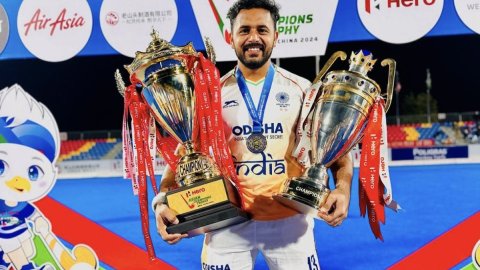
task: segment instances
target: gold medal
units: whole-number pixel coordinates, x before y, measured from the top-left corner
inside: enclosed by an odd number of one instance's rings
[[[252,153],[256,153],[257,154],[262,152],[266,149],[267,143],[266,137],[261,133],[252,133],[247,139],[246,141],[247,147]]]

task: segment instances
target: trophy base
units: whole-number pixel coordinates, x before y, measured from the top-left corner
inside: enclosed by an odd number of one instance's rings
[[[298,211],[298,212],[318,218],[318,212],[320,208],[325,202],[330,192],[326,186],[320,183],[314,181],[308,177],[297,177],[287,180],[281,193],[279,193],[273,196],[274,199],[287,206]]]
[[[218,205],[208,209],[195,213],[184,215],[179,218],[179,224],[168,226],[166,230],[169,234],[173,234],[178,233],[182,234],[187,233],[189,238],[201,234],[244,222],[250,219],[249,215],[238,207],[230,203],[225,203],[227,204]]]

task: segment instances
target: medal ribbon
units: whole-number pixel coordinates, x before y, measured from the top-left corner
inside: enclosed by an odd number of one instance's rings
[[[145,137],[145,127],[148,129],[146,106],[141,99],[137,92],[131,92],[132,101],[129,107],[133,125],[132,126],[134,145],[136,149],[136,156],[135,160],[137,165],[136,170],[138,174],[137,176],[138,182],[138,197],[141,216],[142,230],[144,237],[144,239],[149,256],[152,260],[156,257],[151,237],[149,232],[148,205],[148,198],[146,182],[146,164],[150,162],[148,146],[148,141]],[[152,184],[156,183],[153,179]],[[154,175],[150,177],[154,179]],[[157,190],[155,186],[153,190]]]
[[[315,103],[316,98],[323,82],[319,81],[308,88],[302,106],[300,117],[297,124],[297,143],[292,154],[297,160],[300,163],[305,166],[310,166],[309,156],[308,154],[311,150],[311,145],[310,141],[311,137],[311,130],[313,114],[310,113]]]
[[[274,69],[273,64],[271,64],[268,71],[266,76],[258,106],[258,108],[256,109],[253,101],[248,89],[248,87],[242,73],[238,67],[236,69],[235,74],[239,88],[245,102],[250,115],[253,121],[253,133],[263,133],[262,130],[264,113],[266,105],[270,91],[273,81],[274,75]]]
[[[378,98],[374,104],[369,116],[369,118],[362,143],[362,149],[359,176],[359,194],[360,212],[363,217],[368,211],[368,216],[371,229],[376,238],[380,238],[383,242],[383,238],[380,229],[379,221],[385,224],[384,201],[382,197],[383,193],[383,183],[379,181],[380,175],[380,142],[382,135],[382,125],[384,114],[382,114],[383,106],[383,99]]]
[[[389,161],[387,139],[387,130],[386,113],[384,109],[383,99],[382,101],[382,106],[380,106],[380,111],[382,115],[382,134],[380,144],[380,166],[379,170],[380,174],[380,179],[383,184],[384,188],[382,196],[383,196],[383,200],[386,206],[391,209],[397,212],[401,208],[398,204],[393,198],[392,190],[389,171]]]

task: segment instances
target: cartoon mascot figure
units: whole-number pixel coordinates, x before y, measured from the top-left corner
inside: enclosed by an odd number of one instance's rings
[[[15,269],[19,270],[34,269],[98,269],[98,260],[95,254],[88,246],[80,245],[74,246],[73,255],[66,249],[51,231],[50,223],[36,206],[31,203],[45,197],[54,185],[56,180],[56,172],[55,161],[59,155],[60,145],[60,135],[55,119],[47,108],[33,98],[18,85],[0,90],[0,269]],[[36,246],[33,241],[34,234],[39,235],[48,250],[56,261],[52,262],[44,262],[37,266],[32,259],[36,253]]]

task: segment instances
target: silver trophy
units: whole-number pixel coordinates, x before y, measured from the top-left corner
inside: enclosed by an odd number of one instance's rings
[[[303,176],[291,178],[286,181],[280,193],[275,195],[274,198],[284,204],[302,213],[317,216],[319,209],[325,202],[330,192],[328,185],[328,175],[327,168],[338,159],[350,151],[363,137],[369,114],[375,101],[381,94],[381,87],[366,74],[371,70],[376,61],[372,57],[371,53],[361,50],[356,54],[352,52],[349,62],[349,71],[341,70],[331,71],[324,77],[327,71],[338,58],[345,60],[347,56],[343,51],[335,52],[314,80],[314,84],[323,79],[323,83],[320,87],[317,99],[310,113],[311,123],[309,131],[311,148],[310,159],[312,166],[308,168]],[[385,107],[387,111],[392,101],[393,91],[393,84],[396,62],[392,59],[386,59],[381,62],[382,66],[389,65],[389,71]]]

